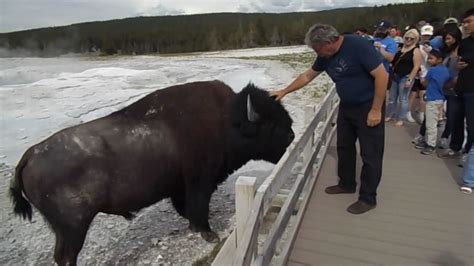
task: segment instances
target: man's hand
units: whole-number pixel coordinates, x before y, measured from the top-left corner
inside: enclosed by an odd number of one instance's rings
[[[457,63],[457,68],[461,70],[467,67],[469,64],[462,60],[462,58],[460,57],[458,62]]]
[[[283,89],[281,90],[271,91],[270,94],[271,97],[275,97],[275,100],[278,101],[279,101],[287,94],[285,90]]]
[[[432,49],[432,47],[428,44],[426,43],[422,45],[422,49],[427,53],[430,53]]]
[[[368,114],[367,121],[367,125],[370,127],[374,127],[380,124],[382,118],[381,117],[381,110],[371,109]]]

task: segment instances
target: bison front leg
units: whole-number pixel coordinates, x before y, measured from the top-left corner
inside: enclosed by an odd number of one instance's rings
[[[175,209],[182,217],[187,218],[188,218],[186,214],[186,201],[184,196],[172,196],[171,199],[173,205]]]
[[[199,231],[196,227],[190,220],[187,213],[186,212],[186,200],[184,196],[183,197],[177,196],[172,196],[171,199],[173,205],[176,211],[183,217],[189,220],[190,221],[189,225],[189,229],[194,232],[199,232]]]
[[[190,229],[194,231],[200,232],[203,239],[209,242],[217,242],[219,239],[217,234],[211,230],[208,220],[209,210],[209,204],[212,192],[204,191],[196,189],[192,193],[187,193],[188,197],[187,198],[186,215],[189,220],[190,224]]]

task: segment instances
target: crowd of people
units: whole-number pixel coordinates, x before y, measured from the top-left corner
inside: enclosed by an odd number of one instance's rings
[[[474,188],[474,149],[471,149],[474,132],[474,11],[472,7],[464,13],[460,21],[452,16],[441,23],[419,21],[417,25],[404,28],[403,33],[389,21],[381,21],[371,36],[365,28],[357,28],[354,33],[341,34],[331,25],[319,23],[313,25],[306,34],[305,42],[317,55],[315,62],[283,89],[271,91],[271,95],[278,101],[290,93],[304,87],[323,72],[327,73],[335,83],[340,100],[337,122],[338,183],[325,189],[326,194],[356,193],[356,142],[359,141],[360,153],[363,162],[360,177],[359,199],[346,208],[351,214],[361,214],[377,207],[377,189],[382,176],[385,132],[385,122],[394,121],[396,127],[403,127],[406,122],[414,123],[418,119],[421,125],[419,133],[412,141],[415,147],[421,149],[421,153],[427,155],[434,153],[438,148],[444,151],[439,153],[440,157],[455,158],[467,153],[461,189],[463,193],[470,194]],[[443,119],[447,121],[440,142],[438,142],[438,126]],[[466,142],[464,132],[465,124],[467,131]],[[413,111],[417,105],[418,113]]]
[[[415,148],[420,149],[420,154],[429,155],[436,152],[440,158],[460,158],[459,167],[466,165],[464,177],[465,185],[461,186],[461,191],[465,193],[471,193],[474,186],[474,178],[472,173],[474,165],[469,167],[469,160],[474,133],[474,82],[473,78],[474,50],[473,36],[474,32],[474,9],[468,9],[459,21],[456,17],[446,18],[443,23],[420,21],[415,25],[405,27],[403,31],[388,21],[381,21],[373,35],[369,35],[365,28],[358,28],[353,32],[372,42],[379,52],[385,65],[391,66],[387,71],[390,75],[385,122],[393,121],[396,127],[403,127],[406,122],[421,124],[417,135],[412,141]],[[438,130],[443,124],[444,129],[439,137]]]
[[[414,123],[418,119],[421,125],[419,133],[412,141],[415,147],[421,150],[421,154],[428,155],[434,153],[438,148],[444,151],[439,153],[439,157],[450,158],[462,157],[466,153],[463,178],[464,184],[460,187],[463,193],[470,194],[474,188],[474,149],[471,149],[474,132],[474,11],[472,7],[464,13],[460,21],[454,17],[448,18],[441,25],[420,21],[413,27],[409,26],[403,29],[403,35],[398,28],[388,21],[381,21],[371,36],[365,28],[357,28],[354,33],[340,34],[333,26],[319,23],[312,26],[306,34],[305,43],[313,49],[317,56],[315,62],[288,85],[282,89],[272,91],[271,95],[278,101],[289,93],[301,89],[323,72],[327,73],[335,83],[340,100],[337,122],[338,183],[325,189],[326,194],[355,193],[357,188],[356,177],[356,142],[359,141],[360,153],[363,163],[360,177],[361,181],[358,200],[346,208],[351,214],[361,214],[375,208],[377,204],[377,189],[381,180],[385,137],[384,128],[386,122],[394,121],[396,127],[403,127],[406,122]],[[438,141],[438,126],[445,119],[446,125],[440,141]],[[466,123],[467,137],[465,142],[464,125]],[[413,111],[418,106],[418,112]]]

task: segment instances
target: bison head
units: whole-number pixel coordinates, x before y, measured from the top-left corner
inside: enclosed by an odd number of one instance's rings
[[[240,134],[239,138],[244,144],[246,151],[250,153],[250,157],[255,160],[262,159],[273,163],[277,163],[286,150],[287,146],[294,140],[294,133],[291,128],[292,124],[292,120],[287,112],[280,102],[274,100],[274,98],[270,97],[267,91],[258,88],[250,83],[241,92],[237,94],[236,100],[233,105],[233,125]]]

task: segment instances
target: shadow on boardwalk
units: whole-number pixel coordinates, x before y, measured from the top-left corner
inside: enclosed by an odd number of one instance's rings
[[[436,154],[422,155],[414,148],[410,141],[419,128],[413,124],[399,129],[389,122],[386,126],[386,134],[383,176],[378,191],[378,205],[376,209],[361,215],[351,215],[345,209],[357,199],[357,194],[331,195],[324,193],[324,187],[337,184],[337,157],[334,139],[329,150],[292,250],[288,265],[474,265],[474,196],[461,193],[459,187],[462,169],[457,166],[458,161],[453,159],[439,159]],[[358,166],[359,172],[361,164],[359,159]]]

